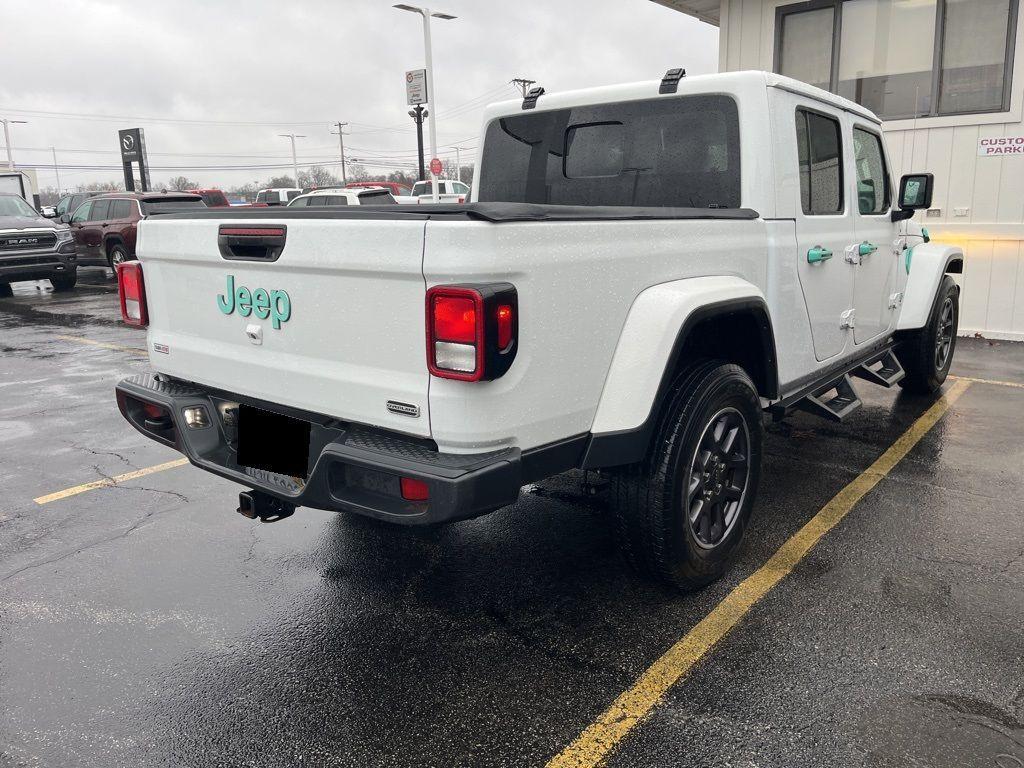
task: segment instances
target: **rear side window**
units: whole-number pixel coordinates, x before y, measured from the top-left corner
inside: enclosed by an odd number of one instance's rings
[[[364,192],[359,194],[359,204],[364,205],[386,205],[395,204],[395,200],[391,193],[385,190],[378,190],[380,191]]]
[[[331,206],[337,206],[348,205],[348,199],[346,196],[333,195],[324,197],[325,202],[324,205]]]
[[[860,128],[853,128],[853,140],[857,177],[858,203],[859,213],[867,215],[877,215],[885,213],[889,207],[890,192],[888,176],[880,136]]]
[[[806,110],[796,110],[796,133],[798,150],[801,202],[803,212],[807,215],[841,214],[844,209],[842,179],[842,149],[839,122],[833,118],[819,113]]]
[[[287,193],[287,200],[289,201],[301,194],[301,190],[288,190]]]
[[[261,191],[257,193],[255,202],[260,203],[268,203],[272,201],[277,203],[279,199],[276,192],[266,191]]]
[[[126,219],[130,217],[131,203],[129,200],[114,200],[111,205],[110,218],[115,219]]]
[[[495,120],[487,127],[478,200],[599,206],[734,208],[740,207],[740,156],[738,111],[734,99],[721,95],[663,98],[516,115]]]
[[[93,201],[93,203],[91,212],[89,216],[89,221],[100,221],[110,219],[109,210],[111,201],[106,199]]]

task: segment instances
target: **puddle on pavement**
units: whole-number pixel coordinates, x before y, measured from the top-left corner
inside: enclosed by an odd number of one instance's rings
[[[911,766],[922,768],[1024,768],[1024,725],[1019,718],[986,702],[969,697],[946,695],[926,695],[909,699],[901,698],[884,703],[860,721],[860,742],[866,753],[865,764],[879,768],[904,768]]]

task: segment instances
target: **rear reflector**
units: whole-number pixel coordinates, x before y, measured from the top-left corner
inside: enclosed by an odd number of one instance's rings
[[[156,419],[162,418],[166,415],[166,411],[161,406],[151,403],[143,403],[143,411],[149,418]]]
[[[425,501],[429,500],[429,487],[426,482],[410,478],[402,477],[400,480],[401,494],[403,499],[410,501]]]
[[[123,321],[128,325],[142,328],[148,326],[148,316],[142,268],[141,264],[135,260],[121,263],[117,267],[117,276],[121,311]]]

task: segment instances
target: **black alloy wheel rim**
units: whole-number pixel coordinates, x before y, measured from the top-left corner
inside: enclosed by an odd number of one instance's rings
[[[690,465],[683,504],[690,530],[698,545],[706,549],[713,549],[724,541],[736,524],[744,501],[750,474],[750,438],[746,420],[736,408],[727,407],[714,414],[709,420],[699,440]]]
[[[111,260],[115,266],[125,262],[125,256],[124,252],[119,249],[115,249],[112,254]]]
[[[943,370],[948,361],[953,342],[954,330],[954,317],[952,297],[946,296],[940,311],[936,337],[935,364],[937,370]]]

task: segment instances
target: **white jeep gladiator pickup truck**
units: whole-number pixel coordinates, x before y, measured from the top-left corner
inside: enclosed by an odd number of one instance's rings
[[[285,208],[201,211],[163,216],[140,225],[137,261],[119,266],[122,312],[128,323],[148,328],[147,344],[155,374],[127,377],[115,387],[122,414],[140,432],[185,454],[194,465],[243,484],[239,512],[268,521],[287,516],[299,505],[355,512],[396,523],[425,524],[469,518],[515,502],[523,484],[575,468],[602,471],[625,556],[642,571],[682,588],[701,586],[722,574],[740,544],[758,491],[764,421],[800,407],[832,419],[846,418],[859,404],[854,379],[934,395],[948,373],[955,341],[961,250],[930,242],[909,217],[931,203],[931,176],[907,175],[895,188],[877,117],[853,102],[773,73],[749,72],[693,77],[672,69],[661,80],[555,94],[536,89],[523,100],[488,107],[470,205],[323,210]]]

